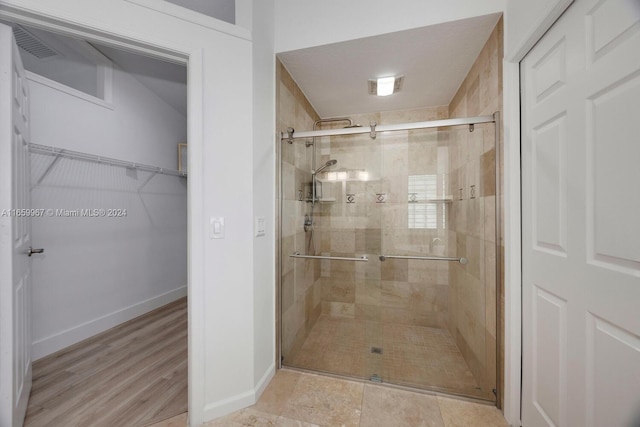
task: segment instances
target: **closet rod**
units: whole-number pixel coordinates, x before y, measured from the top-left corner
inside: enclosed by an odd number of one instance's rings
[[[29,143],[29,151],[35,153],[88,161],[135,169],[168,175],[186,177],[188,173],[173,169],[165,168],[126,161],[70,150],[49,146],[32,143]]]

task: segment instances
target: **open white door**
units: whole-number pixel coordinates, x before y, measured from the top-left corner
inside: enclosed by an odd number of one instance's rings
[[[525,427],[551,426],[628,427],[640,425],[640,130],[640,2],[636,0],[582,0],[574,2],[521,63],[522,93],[523,362],[522,422]]]
[[[0,24],[0,425],[4,427],[22,426],[25,414],[31,386],[31,282],[29,253],[31,241],[29,211],[30,204],[29,181],[29,108],[27,83],[17,47],[14,41],[11,28]]]

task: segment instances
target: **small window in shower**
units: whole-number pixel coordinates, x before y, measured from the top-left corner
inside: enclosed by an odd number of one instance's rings
[[[437,175],[432,174],[426,175],[412,175],[408,177],[408,224],[409,228],[433,229],[437,229],[438,225],[438,204],[434,202],[437,192]]]

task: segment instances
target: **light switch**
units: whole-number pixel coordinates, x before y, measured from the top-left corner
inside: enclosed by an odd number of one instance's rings
[[[210,217],[210,239],[223,239],[225,236],[224,217]]]
[[[266,233],[265,228],[266,227],[265,222],[265,218],[263,217],[256,217],[255,220],[255,235],[256,237],[265,236]]]

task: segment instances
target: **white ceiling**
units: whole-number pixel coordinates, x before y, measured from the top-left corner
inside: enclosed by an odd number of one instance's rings
[[[118,67],[135,78],[143,85],[153,92],[162,100],[186,117],[187,113],[187,70],[185,66],[167,62],[126,51],[93,43],[92,46],[109,59]],[[90,90],[86,90],[76,84],[82,76],[81,72],[76,73],[81,66],[95,66],[95,59],[86,56],[86,52],[78,51],[79,46],[78,41],[62,35],[23,26],[32,36],[58,53],[58,57],[39,60],[29,54],[23,53],[25,67],[29,70],[53,79],[59,82],[94,95]],[[8,25],[14,25],[8,22],[0,21]]]
[[[186,117],[187,113],[187,70],[185,66],[162,61],[152,58],[109,47],[94,44],[92,45],[110,59],[122,69],[133,76],[142,84],[155,93],[161,99]]]
[[[448,105],[471,67],[499,19],[501,14],[492,14],[452,22],[321,46],[281,53],[277,55],[321,117],[332,117],[356,114],[409,109],[429,106]],[[165,62],[109,47],[94,45],[97,49],[155,93],[164,101],[186,116],[187,108],[187,67]],[[404,75],[404,84],[401,91],[388,97],[379,97],[368,94],[367,79],[390,75]]]
[[[472,18],[344,42],[280,53],[278,56],[316,111],[322,118],[356,114],[409,109],[429,106],[448,105],[473,64],[499,19],[501,14],[491,14]],[[405,75],[402,91],[386,97],[379,97],[368,94],[368,79],[393,75]]]

